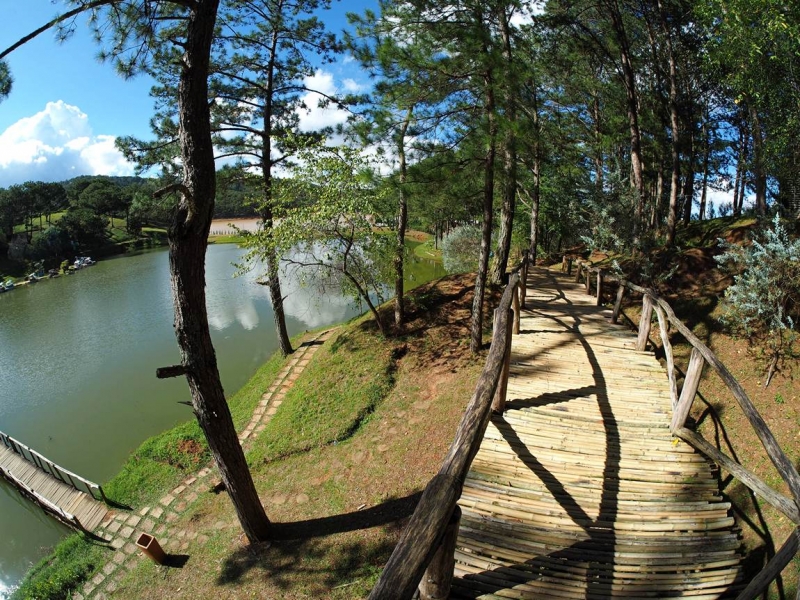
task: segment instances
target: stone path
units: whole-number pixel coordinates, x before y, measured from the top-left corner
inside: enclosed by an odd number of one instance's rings
[[[152,506],[146,506],[137,511],[111,510],[103,521],[93,533],[107,541],[114,552],[112,558],[91,580],[86,582],[81,591],[72,597],[76,600],[103,600],[112,596],[129,570],[134,568],[143,557],[135,543],[142,533],[153,535],[167,554],[185,551],[192,541],[207,542],[212,531],[239,527],[238,521],[217,521],[207,533],[194,531],[188,532],[176,524],[182,514],[204,493],[209,491],[220,479],[213,461],[186,479]],[[330,337],[334,330],[328,330],[319,334],[299,347],[263,395],[250,421],[238,437],[246,453],[252,445],[252,440],[263,431],[282,403],[286,394],[311,360],[319,347]]]

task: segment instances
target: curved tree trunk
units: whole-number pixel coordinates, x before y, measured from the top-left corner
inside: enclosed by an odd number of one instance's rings
[[[175,316],[174,327],[183,365],[191,393],[193,410],[202,429],[244,531],[251,542],[267,539],[270,523],[262,507],[241,448],[222,388],[207,319],[205,289],[205,255],[215,199],[215,164],[211,138],[208,99],[208,80],[209,57],[219,0],[197,0],[189,13],[178,95],[181,152],[183,165],[183,183],[178,188],[182,194],[173,222],[169,230],[169,259]]]

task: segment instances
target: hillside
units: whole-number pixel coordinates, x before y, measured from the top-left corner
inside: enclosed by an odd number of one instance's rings
[[[410,515],[424,485],[437,470],[472,391],[484,357],[469,354],[468,332],[473,280],[471,276],[453,276],[421,286],[410,293],[406,334],[388,340],[380,337],[369,319],[362,318],[331,331],[326,342],[317,349],[312,361],[301,360],[289,375],[280,375],[293,359],[272,358],[242,390],[229,400],[238,430],[247,431],[254,415],[267,415],[244,446],[264,506],[276,529],[273,545],[247,546],[226,494],[213,492],[213,475],[197,478],[183,496],[165,506],[163,500],[208,463],[207,447],[194,421],[145,442],[115,479],[105,486],[110,497],[132,509],[119,511],[109,528],[117,521],[157,519],[156,535],[167,550],[186,562],[178,568],[161,567],[141,558],[135,548],[110,549],[84,542],[67,541],[68,548],[36,567],[16,598],[66,598],[70,592],[87,593],[113,589],[115,598],[141,598],[143,588],[162,598],[253,597],[298,598],[361,598],[367,593],[395,544],[404,517]],[[279,406],[258,407],[263,397],[285,394]],[[315,340],[319,331],[294,342]]]

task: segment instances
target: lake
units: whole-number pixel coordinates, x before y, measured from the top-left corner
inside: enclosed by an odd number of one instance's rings
[[[115,475],[129,454],[146,439],[192,417],[190,408],[178,402],[190,399],[185,379],[156,380],[155,369],[180,362],[173,328],[167,250],[157,250],[103,261],[72,276],[43,281],[0,295],[0,430],[22,441],[62,466],[101,484]],[[267,289],[256,282],[258,272],[233,277],[243,251],[234,245],[211,245],[208,250],[206,265],[208,315],[223,385],[228,396],[236,392],[277,348],[273,317]],[[0,479],[0,599],[24,577],[24,573],[69,531],[19,496],[16,491]],[[347,320],[362,311],[347,298],[328,294],[319,298],[313,290],[287,278],[283,283],[289,335]],[[444,275],[440,264],[417,260],[409,267],[409,287]]]

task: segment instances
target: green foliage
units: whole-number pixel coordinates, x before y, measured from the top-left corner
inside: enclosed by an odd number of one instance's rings
[[[69,209],[59,222],[58,226],[60,230],[64,231],[80,250],[86,250],[97,247],[105,241],[106,231],[106,220],[87,208],[78,208],[76,209]]]
[[[776,215],[771,225],[747,247],[719,242],[727,250],[715,259],[721,264],[739,273],[734,276],[734,283],[725,292],[722,320],[736,331],[748,336],[752,341],[760,344],[773,362],[791,351],[797,339],[797,321],[800,309],[800,239],[792,240]]]
[[[7,64],[4,60],[0,60],[0,101],[4,100],[11,92],[13,81]]]
[[[482,236],[481,227],[474,225],[462,225],[455,228],[445,235],[441,243],[442,259],[446,271],[452,274],[478,271],[479,250]]]
[[[109,557],[104,547],[93,544],[81,535],[75,534],[65,539],[55,547],[53,554],[41,561],[30,570],[20,586],[11,596],[12,600],[65,600],[74,597],[73,593],[101,567]]]
[[[382,221],[381,208],[387,206],[390,188],[373,185],[373,164],[356,149],[344,146],[333,148],[311,146],[300,152],[291,178],[283,180],[276,188],[275,226],[248,237],[244,245],[250,249],[246,259],[252,264],[272,252],[283,257],[284,262],[299,268],[297,276],[317,285],[322,293],[329,287],[335,288],[368,305],[382,328],[372,297],[383,300],[384,283],[391,280],[391,269],[394,247],[391,237],[373,232],[373,223]]]
[[[40,260],[53,259],[58,258],[67,254],[72,251],[72,243],[67,232],[63,227],[56,226],[52,226],[47,228],[44,232],[35,237],[30,252],[31,258]]]

